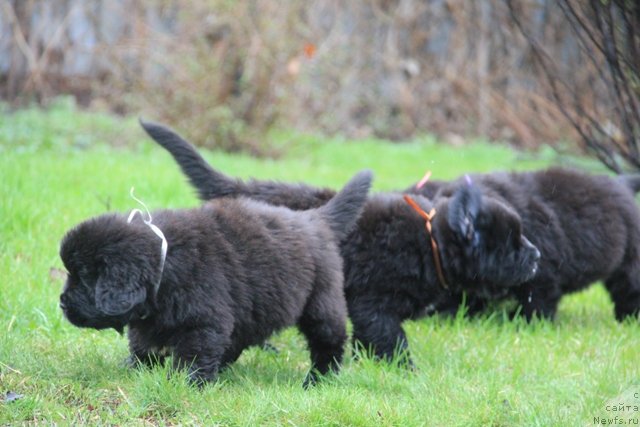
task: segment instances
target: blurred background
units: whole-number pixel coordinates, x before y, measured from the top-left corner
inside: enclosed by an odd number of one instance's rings
[[[455,146],[476,137],[533,150],[543,145],[595,156],[611,170],[640,169],[638,142],[640,134],[640,6],[636,0],[365,0],[348,2],[333,0],[264,0],[242,1],[220,0],[93,0],[0,0],[0,96],[12,110],[35,105],[46,107],[57,95],[72,94],[80,108],[151,118],[171,124],[199,145],[260,155],[274,154],[264,136],[275,128],[355,139],[375,137],[399,142],[430,133]]]

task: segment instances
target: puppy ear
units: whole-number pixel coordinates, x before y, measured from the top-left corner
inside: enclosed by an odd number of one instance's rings
[[[95,298],[96,306],[99,310],[108,315],[119,315],[125,313],[146,299],[146,290],[140,278],[137,274],[132,274],[132,270],[123,271],[113,267],[105,270],[97,281],[95,291]]]
[[[474,184],[465,184],[455,191],[449,203],[448,215],[447,219],[448,223],[452,230],[464,240],[470,243],[474,241],[475,231],[475,224],[482,205],[482,196],[480,191]]]

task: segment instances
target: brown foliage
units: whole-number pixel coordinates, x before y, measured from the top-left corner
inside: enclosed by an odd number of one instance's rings
[[[115,65],[109,80],[114,96],[101,92],[113,104],[121,103],[125,110],[139,109],[145,111],[155,119],[174,124],[198,143],[231,151],[243,150],[256,154],[274,154],[273,150],[264,144],[264,133],[280,118],[282,101],[280,97],[281,86],[287,78],[285,64],[292,53],[291,43],[281,33],[282,29],[293,27],[296,8],[281,7],[275,2],[214,2],[201,0],[190,2],[189,8],[179,8],[169,1],[163,9],[161,2],[158,10],[167,21],[171,34],[150,26],[146,20],[144,11],[135,12],[137,18],[129,34],[121,39],[116,47],[105,45],[101,50]],[[123,93],[131,93],[136,95],[119,99]],[[211,4],[219,5],[213,14]]]
[[[585,150],[593,154],[611,170],[620,173],[627,169],[640,170],[640,46],[640,5],[637,1],[619,0],[612,1],[592,0],[587,1],[567,0],[558,1],[563,16],[575,36],[577,46],[586,60],[585,67],[579,70],[567,70],[561,60],[551,53],[527,25],[524,18],[531,15],[526,8],[531,6],[521,2],[517,4],[514,0],[507,0],[511,15],[530,45],[536,63],[546,77],[554,100],[564,116],[579,134],[578,140]]]
[[[615,120],[615,113],[626,109],[625,99],[637,101],[637,95],[622,95],[623,104],[612,102],[610,89],[622,78],[637,85],[637,72],[624,61],[616,77],[602,78],[607,69],[606,52],[585,48],[585,33],[578,32],[564,1],[498,0],[471,2],[464,0],[373,0],[365,2],[341,2],[333,0],[246,1],[206,0],[179,2],[172,0],[101,0],[86,3],[67,0],[52,0],[48,9],[35,0],[2,1],[3,16],[15,15],[15,20],[0,19],[10,31],[10,50],[0,50],[0,57],[11,54],[11,68],[2,73],[4,98],[45,100],[59,92],[75,92],[85,104],[104,99],[113,110],[168,122],[200,144],[261,154],[273,154],[273,148],[265,147],[265,135],[274,124],[309,132],[338,133],[353,137],[375,136],[399,140],[430,131],[455,142],[466,136],[483,136],[529,147],[568,138],[582,141],[601,124],[598,134],[637,132],[637,122]],[[42,16],[50,14],[48,26],[28,19],[36,11]],[[571,90],[548,79],[551,62],[558,81],[569,83]],[[85,57],[90,65],[70,73],[68,64],[81,63]],[[621,156],[634,155],[631,145]],[[539,66],[543,56],[548,69]],[[79,37],[77,27],[86,28]],[[576,128],[576,120],[587,125]]]

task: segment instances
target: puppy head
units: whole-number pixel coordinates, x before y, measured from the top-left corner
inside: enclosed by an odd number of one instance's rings
[[[434,225],[439,242],[447,275],[452,277],[454,284],[467,290],[488,296],[505,293],[507,288],[516,286],[532,278],[537,270],[540,252],[522,233],[522,225],[520,217],[513,209],[497,199],[484,196],[474,184],[465,184],[456,189],[451,196],[438,204]]]
[[[68,277],[60,299],[60,306],[68,320],[73,324],[80,327],[89,327],[97,329],[114,328],[119,331],[133,319],[139,317],[148,309],[145,304],[148,295],[153,293],[154,285],[159,278],[160,249],[157,237],[140,221],[134,221],[129,225],[122,216],[106,215],[83,222],[68,232],[61,243],[60,256],[68,272]]]

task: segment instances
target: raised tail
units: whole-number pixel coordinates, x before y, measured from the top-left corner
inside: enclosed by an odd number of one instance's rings
[[[208,200],[229,195],[236,196],[243,193],[244,184],[240,181],[227,176],[213,169],[198,152],[195,147],[171,129],[162,125],[150,122],[146,122],[141,119],[139,121],[142,127],[153,140],[167,150],[173,157],[198,193],[200,200]]]
[[[617,177],[618,179],[634,193],[638,193],[640,190],[640,174],[630,174],[626,175],[621,175]]]
[[[372,171],[366,170],[358,173],[325,205],[318,209],[320,213],[327,222],[334,233],[338,241],[342,240],[355,226],[364,207],[373,177]]]

